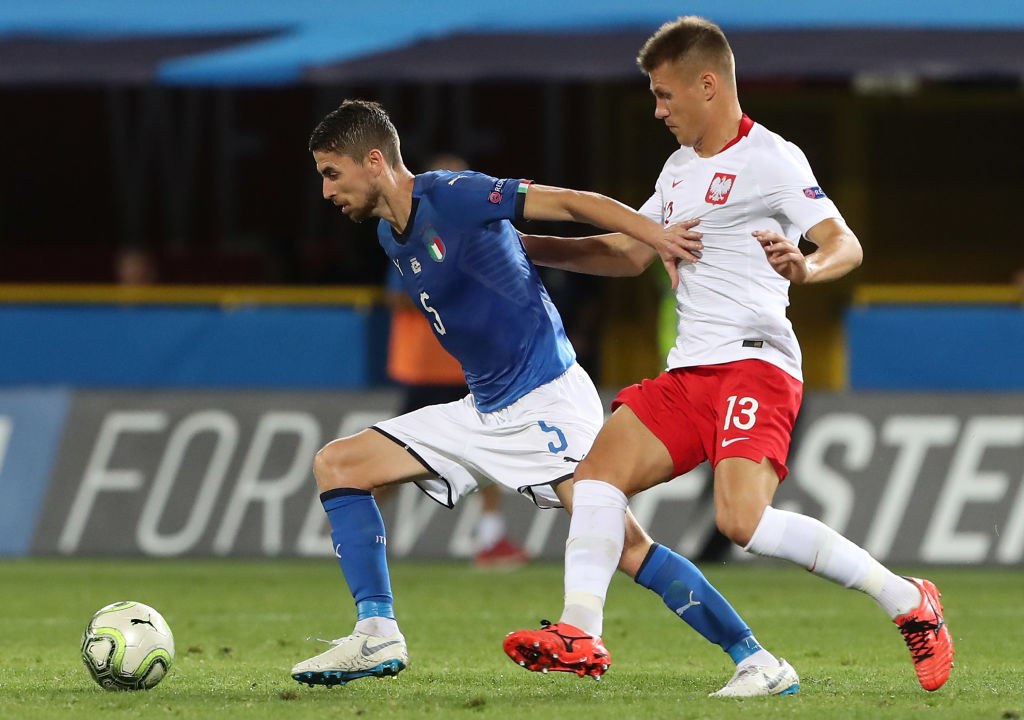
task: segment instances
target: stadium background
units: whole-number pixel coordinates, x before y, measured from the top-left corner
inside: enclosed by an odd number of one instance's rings
[[[418,171],[436,151],[456,152],[489,174],[597,190],[636,206],[645,200],[673,140],[652,117],[652,101],[632,58],[649,32],[684,9],[720,22],[737,50],[741,99],[746,113],[799,145],[865,245],[865,265],[842,282],[793,290],[791,315],[804,348],[808,395],[793,447],[793,474],[779,501],[819,516],[885,561],[1024,565],[1024,252],[1015,230],[1024,177],[1024,11],[1018,3],[866,2],[852,7],[652,2],[522,3],[504,8],[457,1],[428,9],[398,1],[332,11],[312,2],[156,4],[95,0],[0,7],[0,158],[0,555],[313,556],[330,554],[308,465],[320,444],[388,415],[399,400],[382,375],[386,319],[380,291],[386,266],[369,225],[353,226],[324,204],[305,144],[313,123],[346,96],[377,98],[393,113],[409,168]],[[660,370],[656,320],[663,289],[655,272],[633,280],[599,280],[549,272],[546,277],[586,367],[608,391]],[[466,554],[477,505],[470,501],[452,516],[410,487],[386,511],[393,556],[434,557]],[[693,556],[711,533],[704,467],[633,502],[655,536]],[[538,555],[558,558],[566,519],[511,500],[507,506],[517,539]],[[127,249],[142,249],[156,261],[155,284],[116,286],[115,263]]]

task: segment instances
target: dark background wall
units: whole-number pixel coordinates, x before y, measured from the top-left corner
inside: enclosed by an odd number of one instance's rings
[[[635,206],[644,201],[666,156],[674,149],[672,137],[653,116],[653,106],[644,82],[550,85],[413,86],[236,90],[146,88],[3,89],[0,93],[2,112],[0,195],[0,282],[113,280],[113,257],[119,245],[142,244],[159,256],[162,280],[178,282],[378,282],[384,269],[368,227],[351,226],[319,198],[319,182],[304,144],[315,121],[346,96],[378,98],[390,109],[402,135],[405,160],[415,172],[440,150],[462,153],[481,171],[603,191]],[[865,245],[867,261],[854,280],[858,282],[1009,282],[1014,265],[1024,264],[1024,252],[1014,232],[1017,202],[1024,189],[1024,93],[1009,84],[931,85],[907,94],[859,94],[846,85],[787,85],[775,83],[741,86],[744,111],[805,149],[823,187],[838,203]]]

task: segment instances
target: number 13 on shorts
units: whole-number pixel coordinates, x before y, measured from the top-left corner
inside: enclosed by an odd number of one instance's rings
[[[749,430],[756,424],[756,415],[759,405],[757,399],[750,397],[740,397],[733,395],[727,398],[727,406],[723,430],[729,430],[731,426],[741,430]]]

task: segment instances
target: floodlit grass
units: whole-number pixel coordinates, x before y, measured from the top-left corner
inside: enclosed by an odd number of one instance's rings
[[[728,700],[705,697],[731,677],[731,661],[672,615],[653,594],[619,576],[611,588],[604,636],[615,664],[601,682],[562,673],[534,674],[513,665],[500,649],[502,637],[510,630],[535,625],[542,616],[556,620],[561,606],[561,566],[540,564],[510,573],[481,572],[456,563],[401,563],[392,568],[398,615],[410,646],[412,665],[396,679],[362,679],[334,689],[298,685],[287,673],[294,662],[321,651],[307,636],[331,638],[349,633],[355,612],[339,571],[332,561],[131,561],[80,559],[0,561],[0,718],[420,718],[540,718],[544,719],[767,718],[1019,718],[1024,712],[1021,614],[1024,574],[1021,570],[944,569],[925,572],[939,584],[958,651],[952,679],[935,694],[921,691],[899,633],[871,600],[784,565],[706,566],[704,570],[738,609],[767,648],[791,661],[801,676],[801,692],[794,697]],[[80,661],[78,646],[82,631],[96,608],[128,598],[160,609],[176,634],[176,660],[169,676],[151,692],[108,693],[94,684]]]

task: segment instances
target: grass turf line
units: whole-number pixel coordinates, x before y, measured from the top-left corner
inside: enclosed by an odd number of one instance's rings
[[[322,650],[307,636],[331,638],[349,633],[355,613],[342,577],[332,561],[143,560],[41,560],[0,561],[0,718],[290,718],[450,718],[585,717],[589,720],[640,718],[877,718],[881,717],[1012,718],[1024,715],[1020,649],[1024,644],[1019,617],[1024,575],[1019,569],[936,569],[922,572],[939,584],[957,648],[956,666],[948,684],[934,694],[920,690],[900,634],[870,599],[784,565],[709,565],[703,569],[746,619],[763,645],[792,663],[802,678],[799,696],[734,700],[706,698],[732,675],[729,658],[672,615],[657,597],[623,577],[616,577],[609,596],[604,637],[615,664],[600,682],[563,673],[534,674],[517,667],[504,656],[499,644],[509,630],[536,625],[542,616],[556,621],[561,605],[561,566],[541,563],[510,573],[481,572],[459,563],[396,563],[392,571],[397,613],[410,646],[411,666],[396,679],[362,679],[335,689],[298,685],[287,673],[293,663]],[[130,598],[160,609],[175,633],[176,659],[170,675],[150,693],[107,693],[94,684],[79,659],[78,643],[91,614],[103,605]]]

